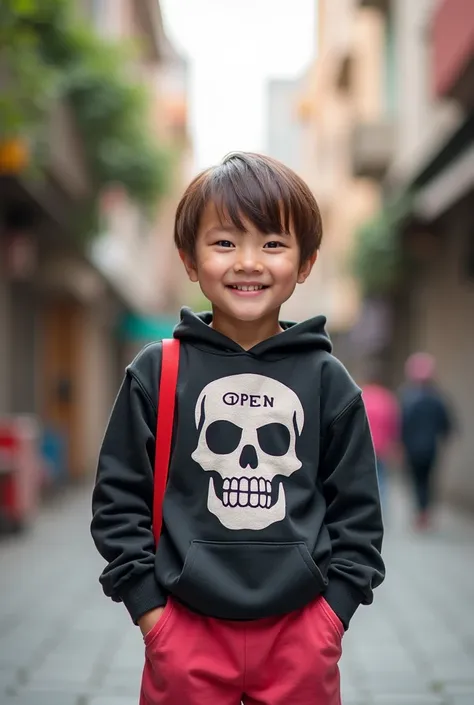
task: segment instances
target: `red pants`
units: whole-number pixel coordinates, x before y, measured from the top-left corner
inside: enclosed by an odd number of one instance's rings
[[[341,656],[342,624],[325,600],[321,597],[304,608],[286,615],[247,622],[228,621],[196,615],[171,598],[157,624],[145,637],[146,660],[143,674],[140,705],[239,705],[322,705],[341,705],[338,662]]]

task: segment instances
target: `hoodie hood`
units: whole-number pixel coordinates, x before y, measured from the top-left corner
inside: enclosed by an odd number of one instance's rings
[[[290,355],[303,350],[318,350],[332,352],[332,345],[328,334],[325,329],[326,317],[321,315],[300,323],[288,321],[280,321],[282,332],[257,344],[249,350],[245,350],[237,343],[211,327],[212,317],[212,312],[195,313],[185,306],[181,311],[181,319],[174,331],[174,337],[186,342],[202,350],[218,354],[242,354],[251,355],[255,357],[273,359]]]

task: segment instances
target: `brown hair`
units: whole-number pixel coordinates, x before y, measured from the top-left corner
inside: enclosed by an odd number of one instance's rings
[[[202,171],[188,186],[178,206],[175,219],[174,237],[177,248],[194,258],[197,234],[202,213],[208,202],[214,202],[222,221],[230,220],[235,227],[244,232],[245,228],[242,217],[246,218],[260,231],[266,234],[279,234],[290,231],[290,224],[294,229],[300,249],[300,262],[304,263],[319,249],[322,238],[322,228],[321,215],[315,199],[306,183],[292,170],[273,158],[255,153],[234,152],[227,155],[220,164]]]

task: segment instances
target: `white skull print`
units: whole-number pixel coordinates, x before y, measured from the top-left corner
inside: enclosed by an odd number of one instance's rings
[[[296,440],[303,430],[304,412],[300,400],[290,388],[271,378],[256,374],[239,374],[218,379],[210,383],[202,390],[196,405],[195,420],[199,435],[198,444],[191,457],[209,474],[208,509],[226,528],[234,530],[242,529],[261,530],[283,519],[286,514],[286,501],[285,490],[280,476],[288,477],[302,466],[296,454]]]

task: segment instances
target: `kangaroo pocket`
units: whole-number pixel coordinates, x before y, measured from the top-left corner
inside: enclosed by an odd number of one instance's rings
[[[254,619],[286,613],[301,608],[317,596],[325,588],[326,582],[303,542],[281,543],[253,542],[220,542],[196,540],[191,543],[180,578],[172,590],[174,595],[195,610],[204,614],[224,619]]]

